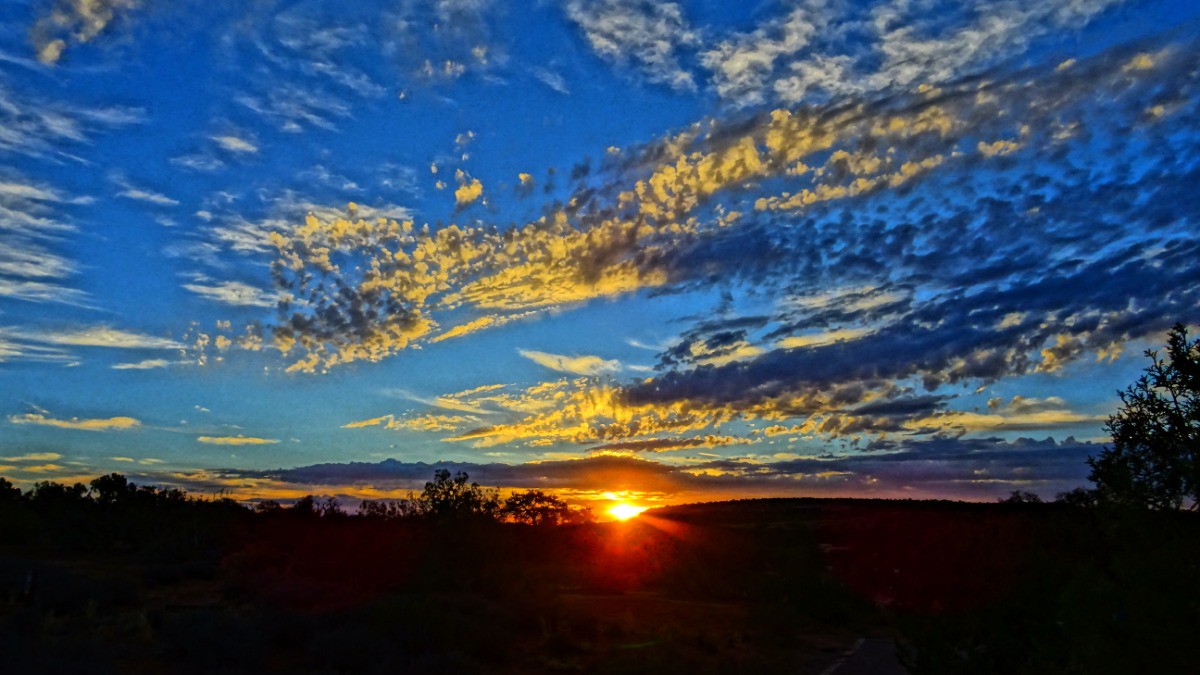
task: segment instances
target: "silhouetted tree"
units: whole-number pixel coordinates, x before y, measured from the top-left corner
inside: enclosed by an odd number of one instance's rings
[[[470,477],[464,472],[458,472],[452,477],[448,470],[440,469],[435,472],[434,480],[426,483],[420,498],[428,517],[435,519],[496,518],[501,507],[497,490],[485,490],[475,482],[468,483]]]
[[[390,501],[382,500],[363,500],[359,505],[356,516],[377,520],[393,520],[418,517],[425,513],[425,508],[421,501],[410,492],[408,498]]]
[[[387,520],[391,518],[389,503],[382,500],[369,500],[365,499],[360,502],[356,512],[356,516],[378,520]]]
[[[86,500],[88,488],[81,483],[76,483],[69,487],[59,483],[47,481],[36,482],[29,494],[30,502],[37,506],[55,507],[76,505]]]
[[[91,481],[91,495],[96,502],[102,504],[113,504],[128,498],[136,489],[136,485],[130,483],[126,477],[116,472],[108,475],[97,477]]]
[[[1078,508],[1091,508],[1096,506],[1097,502],[1097,494],[1095,490],[1091,490],[1081,487],[1066,492],[1060,493],[1056,496],[1055,502]]]
[[[1144,374],[1131,386],[1119,394],[1122,404],[1117,413],[1109,417],[1106,427],[1112,438],[1112,447],[1087,460],[1091,470],[1089,477],[1097,486],[1098,497],[1103,501],[1155,509],[1178,509],[1190,500],[1189,508],[1196,509],[1200,482],[1200,339],[1189,342],[1186,326],[1177,323],[1169,333],[1166,347],[1167,359],[1160,359],[1157,351],[1148,350],[1145,355],[1152,360]]]
[[[340,501],[333,497],[328,497],[318,504],[317,510],[322,518],[339,518],[347,516],[346,512],[342,509]]]
[[[319,515],[315,498],[311,495],[306,495],[294,503],[288,510],[288,514],[295,517],[310,518],[314,518]]]
[[[5,478],[0,477],[0,503],[11,503],[20,501],[23,496],[21,491]]]
[[[1043,502],[1040,496],[1035,493],[1026,491],[1014,490],[1008,497],[999,499],[999,503],[1012,504],[1039,504]]]
[[[513,492],[505,502],[502,509],[502,513],[516,522],[534,525],[556,525],[565,523],[570,521],[572,511],[569,505],[563,500],[540,490],[531,489],[521,493]]]
[[[264,500],[255,504],[254,509],[255,513],[262,514],[270,514],[282,511],[282,507],[278,501],[272,500]]]

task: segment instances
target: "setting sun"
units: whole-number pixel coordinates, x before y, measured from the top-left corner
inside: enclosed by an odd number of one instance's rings
[[[646,507],[641,507],[622,502],[613,506],[608,509],[608,513],[618,520],[624,521],[634,517],[646,510]]]

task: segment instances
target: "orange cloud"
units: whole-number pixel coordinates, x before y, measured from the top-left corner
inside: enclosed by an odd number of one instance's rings
[[[16,424],[28,424],[76,430],[95,431],[126,430],[141,427],[141,422],[134,418],[122,416],[102,419],[88,419],[72,418],[68,420],[54,419],[38,413],[29,413],[21,415],[9,415],[9,422]]]
[[[278,440],[244,436],[245,435],[239,435],[235,436],[199,436],[196,440],[202,443],[220,445],[230,445],[234,446],[274,444],[279,442]]]

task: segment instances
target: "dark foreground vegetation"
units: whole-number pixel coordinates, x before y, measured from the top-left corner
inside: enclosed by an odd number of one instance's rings
[[[349,516],[335,502],[306,499],[291,507],[267,504],[253,511],[228,500],[197,500],[177,491],[133,487],[118,475],[74,487],[45,483],[24,494],[0,482],[0,648],[5,672],[256,673],[821,673],[860,636],[894,639],[902,660],[913,673],[1088,673],[1191,672],[1200,659],[1200,520],[1195,513],[1034,502],[1021,495],[1003,504],[834,500],[757,500],[659,509],[625,523],[589,523],[547,496],[523,495],[513,506],[541,505],[532,516],[457,477],[440,474],[423,495],[404,502],[370,505]]]

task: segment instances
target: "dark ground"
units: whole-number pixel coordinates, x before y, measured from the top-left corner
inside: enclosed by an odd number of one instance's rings
[[[1200,659],[1200,523],[1194,514],[1117,514],[1050,504],[974,504],[840,500],[755,500],[658,509],[627,523],[537,527],[483,522],[372,521],[358,518],[251,514],[214,504],[154,514],[90,507],[86,512],[7,507],[0,520],[0,650],[7,672],[263,673],[862,673],[893,665],[891,648],[913,673],[1078,673],[1189,672]]]

